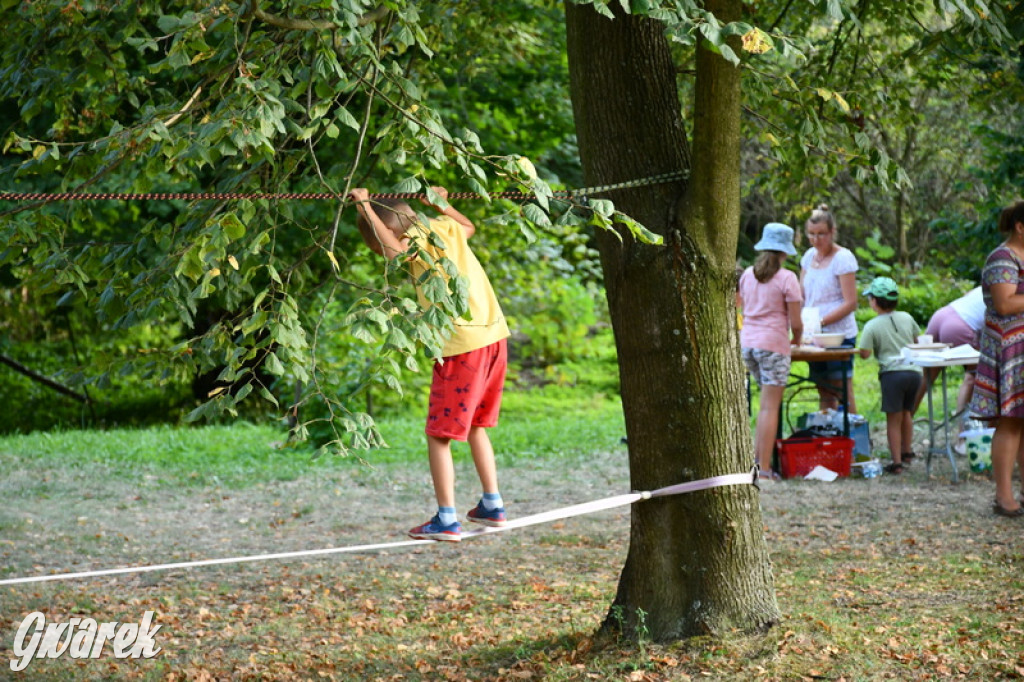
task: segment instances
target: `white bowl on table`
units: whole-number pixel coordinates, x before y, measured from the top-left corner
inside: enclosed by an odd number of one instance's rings
[[[812,336],[812,338],[814,345],[824,348],[835,348],[840,347],[845,339],[844,333],[817,333]]]

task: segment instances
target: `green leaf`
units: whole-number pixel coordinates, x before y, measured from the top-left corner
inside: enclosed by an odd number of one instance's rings
[[[740,61],[739,57],[731,47],[723,42],[722,44],[718,45],[718,51],[723,58],[735,65],[739,65]]]
[[[550,219],[547,213],[534,203],[525,203],[522,208],[524,217],[532,223],[542,227],[547,227],[551,225]]]
[[[197,248],[191,248],[181,257],[175,270],[175,275],[183,275],[194,281],[198,281],[204,275],[204,267]]]
[[[611,217],[615,211],[613,202],[605,199],[592,199],[589,203],[590,208],[600,215],[607,218]]]
[[[336,112],[336,119],[339,123],[356,131],[360,130],[360,124],[356,118],[343,106],[338,106]]]
[[[720,27],[714,20],[712,16],[712,21],[708,21],[702,22],[699,26],[700,33],[714,46],[719,47],[723,44],[723,40]]]
[[[266,400],[271,403],[276,407],[279,406],[278,400],[276,398],[265,386],[259,386],[259,394]]]
[[[419,180],[413,177],[409,177],[402,180],[392,186],[392,191],[399,193],[413,193],[418,192],[422,189],[422,185]]]
[[[275,353],[271,352],[266,355],[264,362],[265,369],[270,373],[277,376],[283,376],[285,373],[285,369]]]
[[[228,213],[222,217],[220,223],[223,230],[228,239],[232,241],[240,239],[245,235],[245,227],[234,213]]]
[[[369,324],[363,319],[356,319],[351,322],[348,331],[353,337],[368,344],[374,343],[376,338]]]
[[[250,381],[242,385],[238,390],[233,397],[233,404],[237,405],[243,401],[249,394],[252,390],[254,384]]]
[[[378,326],[380,333],[384,333],[388,330],[389,324],[388,316],[382,311],[380,309],[372,308],[367,311],[366,314],[367,319],[373,322]]]

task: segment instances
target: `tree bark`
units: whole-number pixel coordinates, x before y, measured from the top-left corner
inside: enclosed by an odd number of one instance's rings
[[[675,68],[661,22],[620,13],[613,21],[566,1],[571,91],[586,185],[612,183],[681,170],[691,170],[690,181],[619,190],[609,196],[619,208],[665,239],[664,247],[639,243],[626,233],[601,232],[598,241],[618,353],[632,488],[646,490],[717,475],[751,470],[753,454],[734,312],[736,242],[739,228],[740,71],[706,49],[698,53],[692,157],[680,108]],[[731,486],[642,502],[633,508],[629,551],[605,626],[630,636],[665,641],[697,635],[767,628],[779,619],[756,487]],[[723,20],[738,19],[741,0],[722,0],[705,4]]]

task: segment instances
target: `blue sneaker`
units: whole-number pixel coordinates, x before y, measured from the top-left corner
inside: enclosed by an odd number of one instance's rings
[[[436,514],[430,521],[426,523],[414,528],[408,532],[409,536],[415,539],[430,539],[439,541],[456,542],[461,541],[461,525],[457,520],[449,525],[445,525],[441,524]]]
[[[504,506],[489,510],[484,506],[481,500],[477,506],[470,510],[467,515],[468,520],[482,525],[494,527],[506,526],[506,516]]]

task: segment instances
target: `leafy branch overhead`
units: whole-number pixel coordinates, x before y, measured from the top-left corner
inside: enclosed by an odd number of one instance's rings
[[[11,192],[325,192],[339,197],[337,202],[272,201],[265,199],[129,202],[22,203],[0,206],[0,265],[37,303],[87,315],[111,335],[151,324],[168,332],[144,352],[129,352],[75,381],[104,385],[128,373],[156,381],[188,381],[199,374],[212,376],[191,416],[204,418],[237,411],[252,394],[262,396],[278,415],[292,417],[299,436],[326,425],[325,441],[339,448],[380,442],[362,402],[374,387],[396,392],[409,382],[398,377],[423,366],[421,350],[437,350],[447,316],[459,313],[458,297],[440,273],[431,309],[418,308],[401,264],[382,266],[362,250],[346,198],[352,186],[370,186],[373,191],[419,192],[437,183],[481,195],[464,208],[480,221],[483,253],[509,269],[534,267],[536,250],[553,243],[566,250],[593,226],[659,244],[661,236],[617,209],[613,192],[589,196],[587,204],[556,198],[555,188],[579,188],[582,181],[565,82],[560,4],[375,3],[358,0],[268,2],[82,3],[3,1],[8,39],[0,48],[0,187]],[[824,2],[781,16],[765,16],[763,7],[741,21],[721,22],[699,2],[597,1],[588,4],[609,17],[619,10],[658,21],[676,46],[682,73],[701,39],[750,75],[752,120],[767,157],[795,167],[830,149],[859,175],[903,186],[910,180],[871,130],[858,130],[840,150],[835,131],[852,127],[865,98],[834,79],[797,71],[820,62],[829,39],[872,25],[858,3]],[[918,3],[881,3],[904,19],[964,20],[982,35],[1000,31],[1000,10],[977,3],[940,2],[937,13]],[[512,188],[528,193],[529,201],[491,200],[491,193]],[[574,264],[592,259],[584,245]]]
[[[272,12],[256,3],[180,3],[171,15],[156,1],[80,9],[52,1],[19,5],[10,28],[23,39],[4,44],[0,98],[17,104],[17,116],[5,124],[3,185],[11,190],[149,192],[211,190],[216,192],[329,191],[343,198],[354,182],[389,177],[377,190],[420,192],[428,175],[459,183],[486,198],[494,178],[528,188],[537,197],[524,208],[501,201],[496,218],[530,236],[584,222],[590,214],[563,210],[556,229],[547,217],[552,189],[516,155],[486,154],[475,131],[449,132],[443,111],[431,107],[429,89],[438,85],[425,58],[434,55],[454,23],[446,8],[407,7],[391,12],[350,1],[327,13],[315,3],[291,3],[286,12]],[[158,346],[97,370],[96,384],[128,372],[163,380],[214,372],[215,382],[190,417],[199,418],[235,411],[246,397],[257,393],[283,413],[298,414],[300,406],[329,429],[323,440],[343,448],[380,441],[358,406],[359,396],[374,385],[401,390],[400,372],[418,368],[419,349],[437,349],[449,316],[460,312],[460,296],[446,285],[430,286],[435,306],[425,311],[412,304],[404,270],[392,263],[381,273],[358,246],[352,212],[339,205],[245,199],[236,201],[138,202],[123,206],[70,202],[64,205],[18,205],[3,209],[4,261],[38,300],[50,297],[63,308],[82,308],[114,331],[142,324],[169,324],[181,330]],[[351,337],[363,362],[325,356],[326,342]],[[309,426],[300,417],[295,431],[301,436]]]

